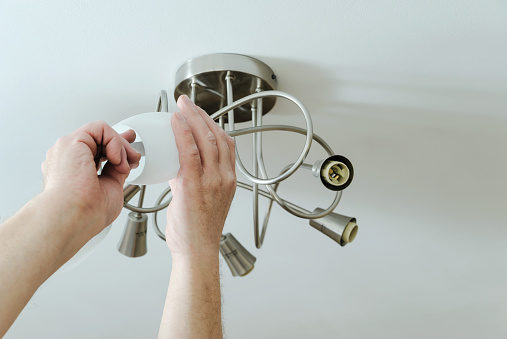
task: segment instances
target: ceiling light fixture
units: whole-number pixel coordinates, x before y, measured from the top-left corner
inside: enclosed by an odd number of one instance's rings
[[[253,165],[250,172],[244,165],[236,147],[237,167],[251,183],[238,182],[238,187],[252,191],[253,197],[253,219],[255,247],[261,248],[266,232],[273,202],[297,217],[311,220],[309,224],[343,246],[353,241],[358,229],[355,219],[333,213],[341,199],[342,191],[350,185],[354,175],[352,163],[345,157],[335,154],[331,147],[320,137],[313,133],[313,126],[309,111],[298,99],[286,93],[276,90],[277,79],[273,71],[266,64],[252,57],[235,54],[212,54],[191,59],[179,68],[176,75],[175,99],[184,94],[189,96],[191,100],[206,111],[223,128],[233,137],[249,134],[253,135]],[[130,210],[124,235],[119,244],[119,251],[127,256],[136,257],[146,253],[146,214],[154,213],[153,223],[156,234],[165,241],[165,236],[157,225],[157,213],[168,206],[172,198],[170,187],[163,191],[152,208],[142,207],[146,185],[167,181],[176,176],[179,165],[170,122],[170,113],[159,113],[168,111],[168,100],[166,91],[161,91],[156,112],[142,114],[126,119],[114,127],[118,130],[133,128],[138,138],[134,144],[143,156],[136,174],[131,172],[124,190],[125,208]],[[279,184],[300,168],[318,178],[325,187],[336,192],[334,199],[327,209],[317,208],[311,212],[280,197],[277,192]],[[302,152],[296,161],[286,167],[276,177],[269,177],[264,162],[262,146],[262,131],[288,131],[305,135],[306,139]],[[220,251],[235,276],[244,276],[253,269],[255,258],[229,233],[222,236]],[[272,110],[278,98],[286,99],[297,105],[306,120],[306,129],[288,125],[263,125],[263,116]],[[317,142],[330,156],[313,164],[304,163],[313,141]],[[259,212],[259,195],[269,199],[267,213],[260,229]],[[252,127],[236,129],[236,123],[251,121]],[[140,191],[139,203],[135,206],[128,202]],[[260,189],[263,185],[266,190]]]

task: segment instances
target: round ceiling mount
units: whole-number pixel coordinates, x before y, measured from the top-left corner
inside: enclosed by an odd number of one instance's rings
[[[185,94],[192,98],[192,91],[194,87],[194,102],[210,115],[227,105],[227,94],[226,77],[228,73],[231,77],[232,89],[234,101],[261,90],[266,91],[276,89],[276,77],[272,69],[260,60],[248,56],[237,54],[221,53],[201,56],[189,60],[177,70],[175,78],[176,84],[174,94],[175,101],[181,95]],[[243,122],[252,120],[251,105],[246,104],[234,110],[235,122]],[[267,113],[275,106],[276,98],[263,98],[263,114]],[[224,116],[226,123],[228,116]]]

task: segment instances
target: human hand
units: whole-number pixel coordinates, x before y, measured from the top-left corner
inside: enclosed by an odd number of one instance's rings
[[[171,121],[179,154],[180,169],[176,178],[169,182],[174,196],[168,208],[166,235],[166,241],[171,251],[173,256],[212,255],[218,254],[220,240],[225,221],[236,190],[235,155],[235,144],[233,139],[211,119],[205,111],[193,104],[187,96],[180,96],[176,103],[181,111],[174,114]]]
[[[116,219],[121,211],[123,203],[123,185],[131,169],[138,165],[141,155],[129,144],[135,140],[135,132],[131,130],[120,135],[104,122],[99,121],[87,124],[74,132],[59,139],[56,143],[46,154],[46,159],[41,166],[44,178],[44,192],[53,192],[62,206],[78,207],[82,213],[82,217],[90,221],[91,228],[88,234],[89,239],[97,234]],[[102,162],[108,160],[100,174],[96,174]]]

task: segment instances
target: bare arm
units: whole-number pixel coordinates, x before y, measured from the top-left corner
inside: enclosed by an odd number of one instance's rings
[[[141,156],[131,147],[126,139],[133,141],[135,135],[132,131],[125,133],[123,138],[103,122],[89,124],[67,136],[60,139],[48,153],[43,168],[45,183],[44,191],[25,205],[19,212],[0,226],[0,338],[4,335],[41,284],[76,253],[89,240],[101,231],[117,217],[121,211],[123,199],[122,186],[130,170],[129,162],[135,167]],[[103,157],[109,159],[100,176],[97,175],[97,165]]]
[[[169,288],[158,338],[222,338],[220,281],[219,270],[219,244],[223,228],[236,188],[234,141],[202,110],[193,104],[185,95],[177,100],[181,113],[173,114],[172,125],[179,153],[180,169],[177,178],[170,182],[174,197],[168,209],[168,221],[166,229],[167,243],[171,251],[173,260]]]

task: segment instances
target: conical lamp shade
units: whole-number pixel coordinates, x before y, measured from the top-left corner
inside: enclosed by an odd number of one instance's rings
[[[147,243],[146,239],[147,225],[148,216],[144,214],[140,214],[133,212],[129,213],[127,222],[123,236],[119,243],[118,248],[119,252],[129,257],[137,257],[145,255],[147,252]]]
[[[318,219],[310,220],[310,225],[329,237],[338,243],[342,246],[344,246],[348,243],[354,241],[358,231],[358,226],[355,218],[346,216],[339,214],[335,213],[331,213],[326,216]],[[319,213],[324,210],[320,208],[315,208],[314,213]]]
[[[151,112],[133,116],[122,121],[113,127],[119,134],[130,129],[135,131],[137,136],[136,141],[141,142],[144,149],[145,156],[141,159],[139,167],[132,170],[126,181],[127,184],[131,184],[146,185],[166,182],[176,177],[179,169],[179,158],[171,123],[171,119],[172,113],[158,112]]]
[[[253,269],[256,258],[245,249],[236,239],[232,234],[228,233],[223,235],[220,243],[220,251],[223,257],[227,263],[234,277],[235,276],[244,276],[249,273]]]

